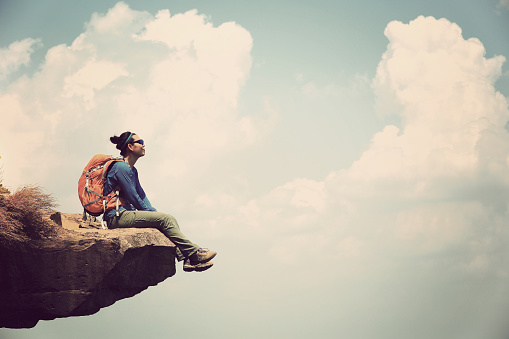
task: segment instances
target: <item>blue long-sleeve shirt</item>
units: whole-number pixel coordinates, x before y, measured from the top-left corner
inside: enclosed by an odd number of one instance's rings
[[[152,206],[139,181],[137,169],[133,166],[132,170],[126,162],[118,161],[111,166],[107,175],[104,190],[104,195],[108,194],[119,186],[120,192],[120,197],[126,200],[128,204],[120,207],[119,211],[124,209],[131,210],[156,211],[156,209]],[[104,219],[108,221],[115,216],[116,211],[113,209],[104,214]]]

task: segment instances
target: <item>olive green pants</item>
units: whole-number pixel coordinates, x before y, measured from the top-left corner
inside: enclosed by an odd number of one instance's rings
[[[175,218],[168,214],[152,211],[125,210],[121,211],[119,216],[113,217],[108,223],[108,228],[155,228],[159,230],[176,245],[176,254],[178,261],[184,260],[199,249],[200,247],[193,243],[182,234]]]

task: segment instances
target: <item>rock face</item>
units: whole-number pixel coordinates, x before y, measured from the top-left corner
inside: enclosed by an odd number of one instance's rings
[[[17,328],[33,328],[39,320],[49,320],[61,317],[89,315],[98,312],[100,308],[112,305],[115,301],[133,296],[175,274],[175,246],[157,229],[124,229],[102,230],[99,223],[86,224],[80,223],[81,214],[61,214],[57,212],[47,216],[55,222],[56,227],[63,227],[54,238],[4,248],[0,246],[0,327]]]

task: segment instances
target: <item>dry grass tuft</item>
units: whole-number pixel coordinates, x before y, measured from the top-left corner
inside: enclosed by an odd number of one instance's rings
[[[0,242],[11,244],[18,242],[26,242],[32,239],[40,239],[56,233],[53,225],[42,217],[42,209],[50,209],[57,206],[55,199],[52,195],[44,193],[41,187],[34,186],[25,186],[18,189],[11,195],[0,195]]]
[[[13,204],[17,207],[22,208],[28,208],[28,210],[48,209],[56,207],[55,199],[52,195],[45,193],[40,187],[36,186],[25,186],[18,189],[11,195],[10,199]]]

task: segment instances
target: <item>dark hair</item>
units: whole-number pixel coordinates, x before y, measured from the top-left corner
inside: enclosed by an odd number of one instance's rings
[[[110,141],[114,144],[116,144],[116,148],[120,150],[120,154],[125,157],[127,148],[125,147],[129,140],[129,143],[133,143],[131,142],[131,138],[135,133],[133,132],[127,131],[118,136],[116,136],[110,137]]]

